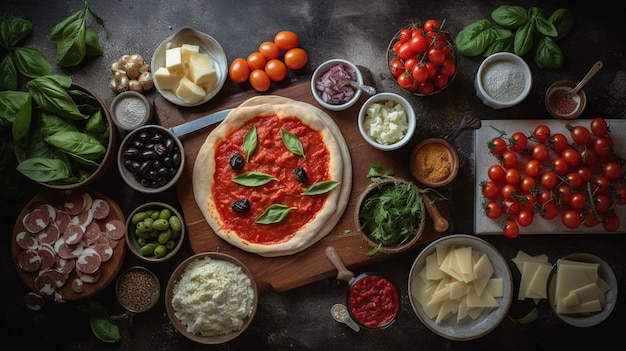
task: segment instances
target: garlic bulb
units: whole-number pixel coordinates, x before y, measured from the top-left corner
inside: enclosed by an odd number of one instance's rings
[[[152,90],[154,84],[152,80],[150,65],[145,61],[141,55],[137,54],[124,54],[115,61],[110,67],[113,77],[109,83],[110,88],[117,94],[129,90],[140,92]]]

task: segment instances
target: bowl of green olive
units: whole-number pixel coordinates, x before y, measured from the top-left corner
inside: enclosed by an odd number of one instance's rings
[[[185,226],[181,214],[174,206],[160,202],[148,202],[137,207],[126,220],[126,229],[125,239],[128,247],[135,256],[144,261],[153,263],[164,262],[175,256],[180,249],[186,234]]]

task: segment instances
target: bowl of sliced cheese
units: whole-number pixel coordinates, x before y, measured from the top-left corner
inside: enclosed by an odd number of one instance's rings
[[[551,271],[548,281],[548,296],[552,309],[559,318],[568,324],[577,327],[589,327],[597,325],[606,319],[612,312],[616,303],[618,286],[615,274],[609,265],[605,261],[594,255],[586,253],[574,253],[557,260]]]
[[[177,105],[188,107],[200,105],[210,100],[220,91],[226,81],[228,66],[226,55],[220,44],[212,37],[199,31],[189,28],[184,28],[166,39],[158,46],[153,55],[151,65],[151,69],[155,86],[164,98]]]
[[[422,323],[434,333],[451,340],[471,340],[484,336],[496,328],[505,318],[512,302],[513,290],[512,276],[506,260],[491,244],[482,239],[472,235],[454,234],[437,239],[430,244],[417,256],[410,270],[408,288],[411,306]]]

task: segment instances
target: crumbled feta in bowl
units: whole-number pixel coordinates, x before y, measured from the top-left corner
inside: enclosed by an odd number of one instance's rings
[[[412,137],[416,126],[415,115],[413,108],[407,100],[401,96],[393,93],[379,93],[369,98],[360,109],[358,122],[359,126],[359,130],[364,140],[377,149],[386,151],[398,149],[408,143]]]

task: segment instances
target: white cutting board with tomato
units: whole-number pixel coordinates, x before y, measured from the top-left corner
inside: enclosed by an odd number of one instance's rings
[[[474,212],[475,216],[474,227],[475,233],[479,235],[503,234],[501,227],[504,217],[494,220],[487,218],[483,211],[483,204],[484,198],[481,192],[481,182],[488,180],[487,171],[490,166],[499,161],[490,153],[488,147],[488,142],[494,138],[500,136],[500,131],[506,132],[505,140],[516,132],[521,132],[528,136],[532,135],[533,130],[539,125],[547,125],[552,133],[563,133],[572,144],[572,139],[567,125],[575,126],[580,125],[590,129],[591,119],[560,120],[552,119],[544,119],[540,120],[483,120],[481,127],[474,132],[475,154],[475,199]],[[527,234],[573,234],[608,233],[600,224],[591,227],[583,226],[571,229],[562,224],[561,219],[562,210],[557,217],[547,220],[536,214],[531,224],[527,226],[520,226],[520,235]],[[622,132],[626,129],[626,119],[606,119],[609,126],[610,135],[613,140],[615,153],[626,159],[626,133]],[[626,233],[626,205],[615,205],[616,213],[621,221],[617,233]],[[518,155],[519,165],[523,165],[531,157]],[[531,147],[537,143],[529,138],[527,148]],[[551,150],[549,160],[554,159],[556,154]]]

